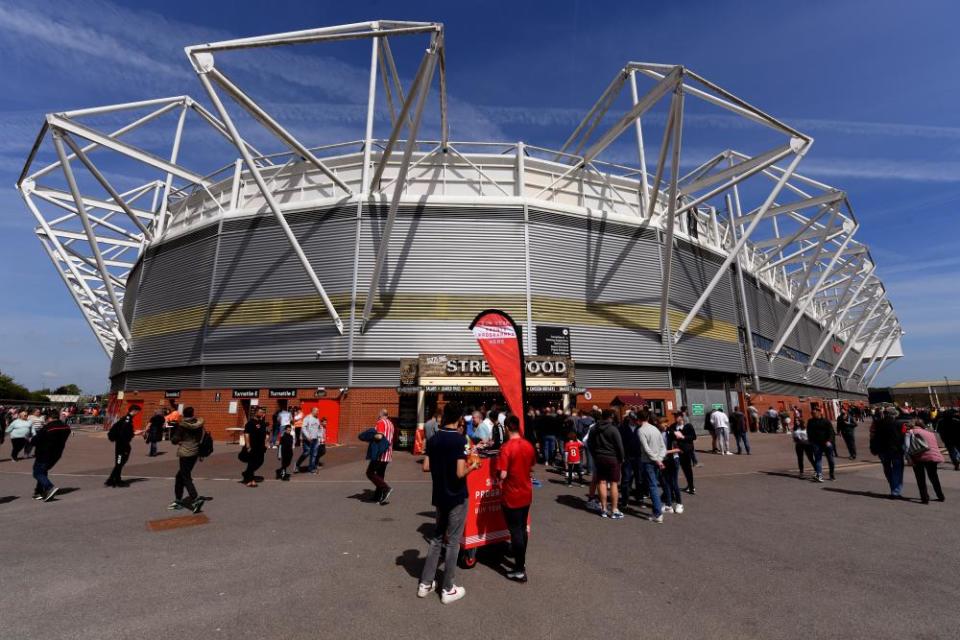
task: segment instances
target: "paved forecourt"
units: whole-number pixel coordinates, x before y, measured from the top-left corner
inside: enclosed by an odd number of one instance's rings
[[[467,598],[446,607],[433,597],[418,601],[414,593],[426,546],[422,535],[431,530],[430,485],[410,454],[398,453],[387,474],[396,490],[388,506],[362,502],[368,488],[360,446],[333,448],[321,473],[282,483],[271,480],[277,462],[269,456],[261,472],[268,480],[255,490],[240,486],[236,445],[217,444],[217,454],[198,465],[195,475],[200,493],[214,497],[197,520],[181,527],[156,522],[182,514],[165,510],[172,497],[176,458],[168,442],[159,458],[149,458],[138,440],[126,476],[141,479],[125,489],[104,488],[113,450],[102,433],[74,433],[52,480],[65,491],[49,504],[31,501],[30,461],[11,462],[7,442],[0,457],[0,535],[5,556],[0,571],[6,605],[0,623],[0,638],[96,639],[131,638],[421,638],[442,635],[459,638],[532,637],[612,638],[638,634],[675,638],[825,638],[956,637],[956,550],[960,544],[960,472],[940,466],[948,502],[920,505],[909,469],[905,492],[913,502],[887,501],[881,470],[874,458],[841,464],[836,482],[820,484],[795,479],[793,445],[786,435],[753,435],[754,456],[716,456],[701,452],[696,496],[684,496],[687,510],[657,526],[639,517],[649,512],[633,508],[623,522],[604,520],[583,510],[585,490],[563,486],[556,475],[537,469],[544,486],[534,492],[528,585],[509,582],[496,554],[482,555],[479,567],[458,573]],[[867,454],[865,425],[858,429],[862,453]]]

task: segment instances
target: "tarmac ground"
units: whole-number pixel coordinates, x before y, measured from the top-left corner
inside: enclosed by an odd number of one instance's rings
[[[889,501],[880,465],[867,451],[867,424],[857,429],[861,459],[840,461],[835,482],[815,483],[797,477],[792,441],[783,434],[751,434],[752,455],[719,456],[700,451],[696,496],[683,495],[686,511],[657,526],[645,519],[649,509],[633,506],[622,521],[605,520],[585,510],[585,489],[567,487],[556,474],[537,468],[543,486],[535,490],[528,557],[529,583],[519,585],[504,578],[510,565],[497,548],[483,550],[476,568],[457,571],[467,597],[446,607],[434,596],[417,600],[415,591],[433,521],[429,481],[409,453],[397,452],[386,477],[396,490],[387,506],[366,502],[370,487],[360,444],[332,448],[319,475],[296,475],[290,483],[272,480],[277,461],[269,455],[260,473],[268,479],[254,490],[240,485],[236,445],[218,443],[214,456],[198,464],[194,478],[201,494],[213,497],[198,524],[169,529],[148,524],[184,514],[169,511],[177,462],[173,447],[162,442],[160,457],[146,458],[146,446],[138,439],[124,476],[133,481],[129,489],[103,486],[111,466],[112,446],[101,432],[75,432],[51,478],[62,490],[50,503],[32,501],[31,461],[10,461],[8,440],[0,454],[0,639],[86,640],[372,638],[671,638],[960,638],[960,474],[947,463],[939,466],[947,502],[921,505],[911,469],[905,470],[905,501]]]

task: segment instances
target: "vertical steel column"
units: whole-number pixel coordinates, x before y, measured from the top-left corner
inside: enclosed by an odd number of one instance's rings
[[[752,338],[753,333],[749,310],[747,303],[743,273],[743,267],[738,259],[734,263],[737,276],[738,288],[746,333],[745,339],[750,360],[754,391],[758,394],[761,390],[759,374],[757,368],[755,350]],[[740,213],[739,201],[738,197],[735,205],[729,193],[725,197],[727,209],[734,241],[736,242],[737,236],[735,217],[739,217]],[[734,185],[734,193],[737,194],[737,187]],[[734,206],[736,206],[736,213],[734,213]]]
[[[116,293],[97,241],[96,235],[90,222],[83,199],[76,182],[73,172],[66,155],[61,137],[61,133],[58,129],[54,129],[52,135],[54,146],[71,193],[73,198],[95,260],[109,298],[114,309],[122,336],[128,344],[132,341],[131,333],[124,316],[121,303]]]
[[[173,175],[168,172],[165,179],[163,194],[155,225],[155,236],[160,237],[166,228],[166,220],[169,202],[169,198],[172,185]],[[171,150],[170,162],[176,164],[179,152],[185,120],[186,114],[189,107],[189,97],[185,102],[181,113],[179,117]]]
[[[673,114],[673,126],[671,164],[671,176],[668,194],[668,211],[665,226],[666,233],[665,237],[666,259],[662,275],[661,303],[660,316],[660,331],[661,341],[670,339],[670,329],[668,317],[669,297],[672,276],[673,254],[673,245],[675,225],[675,213],[677,206],[680,153],[681,145],[684,99],[682,81],[676,85],[672,106]]]
[[[372,47],[370,73],[368,88],[368,97],[363,154],[363,165],[361,171],[361,182],[358,198],[356,213],[354,259],[348,339],[348,387],[353,386],[354,364],[354,345],[356,333],[356,300],[358,288],[358,278],[360,243],[362,228],[362,210],[370,192],[369,175],[371,160],[375,106],[377,67],[377,52],[382,40],[378,37],[372,39]]]
[[[640,173],[640,216],[643,217],[643,212],[647,211],[650,198],[642,127],[641,118],[637,117],[635,123],[638,148]],[[636,106],[639,101],[639,96],[636,78],[636,71],[631,68],[630,73],[631,93],[633,105]]]
[[[517,181],[516,194],[523,199],[524,260],[525,276],[525,295],[527,322],[527,336],[523,341],[527,355],[533,354],[534,330],[532,308],[532,293],[530,251],[529,212],[528,204],[526,200],[525,177],[525,145],[522,141],[517,146]]]

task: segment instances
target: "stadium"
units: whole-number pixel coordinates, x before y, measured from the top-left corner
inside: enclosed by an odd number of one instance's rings
[[[492,307],[507,311],[523,331],[529,404],[574,407],[645,403],[662,413],[687,405],[694,416],[751,402],[758,408],[821,405],[832,415],[845,403],[866,403],[868,385],[889,362],[901,356],[901,327],[867,246],[856,239],[860,224],[844,191],[804,176],[801,169],[813,139],[681,65],[627,62],[561,145],[554,149],[523,142],[453,140],[443,25],[436,23],[377,21],[196,45],[185,48],[206,102],[180,96],[49,114],[16,184],[37,224],[36,235],[109,358],[114,412],[136,403],[146,410],[192,404],[221,439],[243,424],[253,406],[318,406],[330,422],[330,440],[348,441],[386,407],[407,432],[452,397],[471,405],[497,400],[497,387],[467,326],[479,310]],[[276,47],[366,46],[366,105],[357,139],[313,139],[308,131],[294,131],[228,75],[233,55],[252,57]],[[689,130],[686,122],[712,114],[723,124],[724,136]],[[736,140],[747,127],[760,131],[745,150]]]

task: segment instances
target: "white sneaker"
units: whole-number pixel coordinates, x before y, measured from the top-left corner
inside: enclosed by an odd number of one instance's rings
[[[650,515],[649,520],[654,523],[663,523],[663,516],[662,514],[659,516],[651,516]]]
[[[436,588],[436,581],[433,581],[428,585],[420,583],[418,586],[417,598],[425,598],[429,593],[433,592]]]
[[[661,509],[663,513],[674,513],[674,510],[672,506],[665,506]]]
[[[681,514],[684,512],[684,508],[682,504],[679,504],[674,507],[674,513],[677,514]]]
[[[725,452],[725,455],[733,455],[733,453],[729,451]]]
[[[441,595],[441,604],[448,604],[456,601],[464,597],[466,592],[464,587],[455,585],[452,591],[448,592],[444,590]]]

